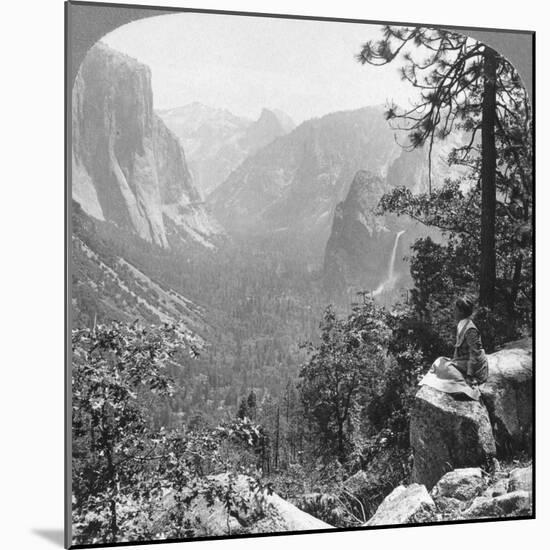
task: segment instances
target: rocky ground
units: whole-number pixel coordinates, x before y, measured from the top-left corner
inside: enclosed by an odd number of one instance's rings
[[[533,476],[531,459],[532,447],[532,346],[530,338],[506,346],[489,356],[489,378],[481,388],[482,398],[480,402],[457,398],[428,387],[422,387],[417,394],[411,415],[411,442],[414,458],[411,485],[399,485],[388,495],[365,525],[368,526],[506,517],[532,517]]]
[[[530,517],[532,513],[532,465],[514,468],[497,466],[495,471],[490,475],[477,468],[462,468],[446,473],[429,492],[425,485],[414,483],[408,486],[401,485],[394,489],[382,503],[375,514],[364,526],[371,526],[464,520],[507,517]]]

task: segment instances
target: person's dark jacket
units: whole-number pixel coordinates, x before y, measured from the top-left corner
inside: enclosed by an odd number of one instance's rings
[[[452,361],[463,374],[470,377],[480,384],[486,381],[488,376],[488,362],[483,348],[480,334],[478,329],[471,319],[469,319],[457,335],[457,339]]]

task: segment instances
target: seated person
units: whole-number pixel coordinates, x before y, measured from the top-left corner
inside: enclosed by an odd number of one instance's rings
[[[473,301],[468,297],[463,297],[456,300],[454,313],[457,323],[457,337],[452,360],[443,356],[435,360],[428,374],[420,381],[420,385],[427,385],[447,393],[462,393],[475,400],[479,400],[480,396],[478,385],[483,383],[487,380],[488,372],[488,362],[483,348],[479,331],[472,320],[473,308]]]

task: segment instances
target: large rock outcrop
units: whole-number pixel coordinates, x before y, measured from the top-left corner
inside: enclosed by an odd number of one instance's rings
[[[411,413],[410,440],[414,455],[413,480],[431,488],[437,479],[446,472],[457,468],[484,466],[491,457],[506,458],[522,452],[530,453],[532,436],[532,363],[531,340],[527,339],[511,344],[488,356],[489,374],[487,382],[481,386],[482,399],[478,402],[444,393],[424,385],[417,393]]]
[[[355,175],[345,199],[336,205],[330,235],[326,245],[323,270],[323,285],[329,293],[341,296],[343,291],[354,296],[358,290],[371,290],[375,296],[383,293],[386,297],[411,283],[410,268],[406,259],[411,244],[419,238],[429,236],[436,241],[441,237],[438,231],[422,225],[406,216],[399,216],[389,213],[380,214],[378,210],[379,201],[391,188],[386,178],[378,174],[361,169]],[[416,179],[411,175],[410,179],[404,179],[400,182],[412,186]]]
[[[484,405],[479,402],[466,399],[462,400],[424,385],[417,393],[411,414],[410,439],[414,457],[412,481],[426,485],[430,490],[434,485],[446,472],[458,468],[484,465],[497,453],[488,412]]]
[[[488,355],[489,365],[489,376],[487,382],[481,386],[483,401],[489,411],[499,456],[505,457],[510,456],[519,451],[531,452],[532,432],[533,394],[532,371],[532,343],[530,338],[507,345],[504,349]]]
[[[154,112],[150,68],[98,42],[88,53],[75,80],[72,97],[72,196],[87,214],[132,232],[147,241],[165,248],[181,244],[196,244],[212,248],[216,238],[222,231],[201,202],[188,169],[183,151],[177,139]]]

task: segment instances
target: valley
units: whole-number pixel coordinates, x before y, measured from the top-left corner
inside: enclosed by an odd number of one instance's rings
[[[214,419],[236,410],[239,399],[253,390],[260,400],[279,393],[294,380],[305,355],[302,345],[319,340],[319,320],[329,303],[342,313],[349,313],[359,291],[369,291],[381,303],[391,304],[411,282],[406,259],[408,247],[417,238],[431,233],[412,220],[375,212],[383,193],[402,184],[418,193],[427,190],[426,151],[407,152],[397,144],[379,106],[335,113],[296,126],[282,111],[264,109],[256,121],[236,117],[228,111],[196,103],[155,113],[149,68],[99,43],[91,50],[79,74],[73,92],[73,323],[78,326],[114,320],[178,324],[202,345],[199,357],[183,368],[187,378],[186,398],[174,406],[174,413],[199,411]],[[439,182],[449,171],[444,159],[451,146],[437,143],[433,156],[432,177]],[[108,74],[110,79],[97,79],[98,74]]]

